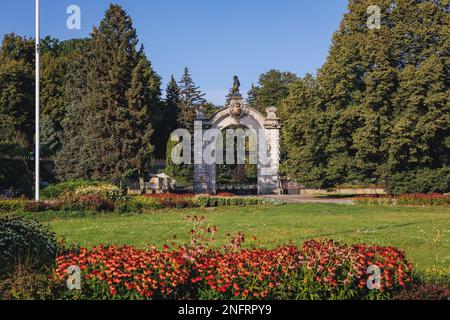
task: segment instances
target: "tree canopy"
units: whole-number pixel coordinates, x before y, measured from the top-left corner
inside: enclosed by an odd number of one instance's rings
[[[282,102],[282,112],[287,120],[283,132],[283,144],[287,150],[288,160],[285,172],[310,186],[327,188],[346,183],[359,184],[385,184],[391,192],[411,192],[448,191],[449,120],[450,113],[449,96],[449,25],[448,2],[399,0],[395,1],[380,1],[382,16],[381,29],[368,29],[366,22],[368,18],[367,9],[371,1],[351,1],[338,31],[333,35],[333,42],[326,62],[318,73],[316,84],[312,85],[307,78],[290,86],[289,97]],[[411,186],[417,186],[419,180],[424,180],[424,176],[441,183],[423,184],[423,188],[397,188],[395,181],[404,180]]]

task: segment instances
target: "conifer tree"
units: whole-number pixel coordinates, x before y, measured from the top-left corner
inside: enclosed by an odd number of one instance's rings
[[[196,109],[206,104],[206,100],[204,98],[205,94],[200,91],[199,87],[195,85],[194,81],[193,81],[188,68],[186,67],[184,71],[183,75],[179,83],[180,93],[180,101],[179,105],[180,111],[178,118],[178,122],[181,127],[189,130],[193,130],[194,124],[194,120],[196,116]]]
[[[178,128],[178,118],[180,111],[179,107],[180,101],[180,90],[176,81],[172,75],[171,79],[168,84],[166,90],[166,95],[164,103],[162,105],[162,118],[160,128],[157,133],[160,141],[160,145],[155,152],[156,156],[159,158],[164,158],[166,154],[167,150],[167,143],[171,133]]]
[[[248,92],[246,102],[250,107],[257,108],[257,89],[253,83],[252,82],[251,88]]]
[[[89,58],[86,52],[90,52],[91,41],[87,41],[84,45],[77,46],[67,65],[66,87],[65,94],[67,101],[65,107],[65,116],[61,124],[62,130],[60,134],[60,139],[62,146],[56,156],[55,167],[57,176],[61,179],[89,179],[92,165],[88,156],[86,140],[88,133],[86,129],[86,117],[88,113],[87,106],[85,99],[87,95],[88,89],[86,85],[88,81],[87,76],[90,67],[89,62]]]
[[[152,113],[157,106],[160,95],[160,79],[154,72],[142,49],[137,51],[138,39],[130,17],[120,6],[111,4],[98,28],[94,28],[90,42],[90,49],[87,53],[85,85],[75,94],[80,103],[72,103],[72,110],[68,110],[69,123],[64,140],[70,139],[71,133],[78,146],[73,143],[64,145],[59,162],[59,171],[62,177],[81,177],[119,182],[126,178],[136,178],[147,174],[153,153],[153,147],[151,143],[152,129]],[[67,159],[75,152],[79,153],[78,161]],[[70,173],[64,159],[76,167]],[[82,112],[82,120],[76,112]]]

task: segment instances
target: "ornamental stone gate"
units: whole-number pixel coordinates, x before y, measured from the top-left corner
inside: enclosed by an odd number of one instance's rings
[[[242,127],[253,130],[258,136],[263,138],[263,144],[259,139],[257,144],[258,152],[257,184],[258,194],[270,194],[279,193],[281,185],[279,175],[280,147],[279,147],[281,123],[276,113],[278,108],[272,107],[266,109],[267,116],[265,116],[255,109],[245,104],[243,97],[239,92],[239,88],[240,84],[238,79],[235,75],[235,83],[228,96],[226,107],[220,110],[210,117],[206,117],[201,110],[197,110],[197,116],[195,120],[196,128],[204,130],[211,129],[217,129],[221,131],[231,127]],[[216,194],[216,164],[207,164],[202,159],[200,163],[194,163],[194,189],[196,193],[203,193]],[[194,137],[195,140],[200,142],[201,148],[197,148],[193,153],[202,153],[210,141],[206,141],[202,134],[200,137]],[[266,154],[266,161],[262,162],[260,158],[261,151]]]

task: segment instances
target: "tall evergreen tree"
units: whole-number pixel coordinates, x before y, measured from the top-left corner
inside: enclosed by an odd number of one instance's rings
[[[98,28],[94,28],[87,57],[86,89],[82,87],[75,94],[81,101],[76,108],[83,112],[83,119],[68,111],[74,118],[72,122],[73,128],[67,131],[76,131],[77,142],[83,142],[78,147],[72,143],[63,147],[59,161],[59,171],[62,177],[84,177],[118,182],[126,178],[142,176],[148,172],[153,149],[151,138],[153,131],[151,124],[151,113],[159,98],[159,78],[152,69],[142,50],[137,50],[138,39],[130,17],[120,6],[111,4]],[[68,165],[63,163],[76,149],[79,153],[78,160],[70,162],[77,167],[70,172]]]
[[[194,81],[193,81],[188,68],[186,67],[184,71],[183,75],[179,83],[180,91],[180,101],[179,105],[180,111],[178,118],[178,122],[181,127],[186,129],[193,130],[194,124],[194,120],[196,116],[196,109],[205,105],[206,101],[204,98],[205,94],[200,91],[199,87],[195,85]]]
[[[166,97],[165,101],[166,103],[166,108],[176,115],[178,114],[180,99],[180,89],[173,75],[172,75],[166,89]],[[176,116],[175,119],[176,121]]]
[[[90,158],[87,156],[86,143],[88,131],[85,125],[88,112],[87,105],[85,99],[87,95],[88,89],[86,85],[88,81],[87,76],[90,67],[88,54],[85,54],[91,50],[92,41],[87,41],[83,45],[79,44],[74,51],[68,63],[67,70],[65,92],[67,100],[65,107],[66,112],[61,124],[62,130],[60,134],[60,140],[62,145],[61,149],[56,156],[55,166],[57,177],[64,179],[76,179],[81,178],[86,179],[90,179]]]
[[[248,92],[247,95],[246,102],[250,107],[257,108],[257,89],[253,83],[252,82],[251,88]]]
[[[162,117],[159,128],[157,132],[156,136],[158,136],[159,144],[155,144],[156,148],[155,153],[156,157],[161,159],[166,156],[167,148],[167,143],[171,133],[178,128],[178,117],[180,113],[179,105],[180,103],[180,90],[176,81],[172,75],[171,79],[168,84],[166,90],[166,97],[164,102],[162,105]]]

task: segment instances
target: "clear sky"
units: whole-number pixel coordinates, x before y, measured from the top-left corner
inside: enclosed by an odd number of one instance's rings
[[[314,73],[325,61],[331,41],[332,34],[337,29],[347,4],[347,0],[181,0],[117,0],[113,2],[122,5],[130,14],[137,29],[140,42],[144,44],[147,54],[155,69],[162,76],[165,85],[173,73],[178,80],[184,67],[188,66],[196,83],[207,95],[207,99],[217,104],[224,104],[225,96],[232,84],[232,78],[235,74],[239,76],[242,84],[241,91],[246,93],[252,82],[256,83],[260,74],[274,68],[303,75],[308,72]],[[49,35],[62,39],[85,37],[90,33],[93,25],[98,25],[111,0],[41,0],[42,19],[42,36]],[[0,3],[0,36],[11,32],[32,37],[34,33],[34,0],[7,0]],[[67,7],[73,4],[81,7],[82,23],[82,30],[70,30],[66,28]]]

